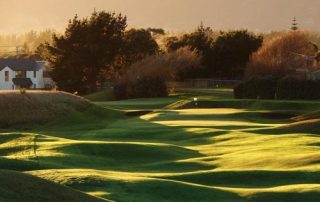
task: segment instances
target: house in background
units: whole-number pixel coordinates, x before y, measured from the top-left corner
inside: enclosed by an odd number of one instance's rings
[[[0,59],[0,90],[9,90],[25,88],[26,89],[44,89],[55,84],[53,82],[49,77],[45,77],[47,69],[47,62],[43,61],[38,61],[30,59]]]

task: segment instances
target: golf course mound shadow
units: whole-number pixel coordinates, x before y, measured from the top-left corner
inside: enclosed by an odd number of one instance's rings
[[[135,110],[133,111],[129,111],[125,112],[125,115],[128,116],[137,117],[145,115],[151,113],[155,112],[154,111],[148,110]]]
[[[295,114],[286,113],[276,112],[264,112],[266,113],[261,113],[261,117],[263,118],[270,119],[290,119],[296,116]]]
[[[280,129],[293,131],[298,132],[305,132],[314,129],[318,129],[320,125],[320,119],[312,119],[314,120],[301,121],[290,124],[280,127],[278,128]]]

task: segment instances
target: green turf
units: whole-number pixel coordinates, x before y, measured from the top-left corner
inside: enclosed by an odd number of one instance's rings
[[[257,202],[272,201],[283,202],[320,201],[320,142],[317,122],[306,118],[313,112],[320,109],[320,102],[312,101],[233,100],[229,90],[220,89],[206,91],[202,90],[198,93],[194,91],[184,91],[167,98],[141,99],[118,101],[96,102],[97,106],[31,130],[8,130],[0,134],[0,167],[23,172],[96,196],[115,201],[216,201],[220,202],[252,201]],[[297,115],[305,117],[305,122],[295,123]],[[133,110],[142,110],[141,114],[127,112]],[[193,97],[198,97],[198,105],[194,105]],[[6,198],[13,196],[7,193]],[[33,201],[28,197],[25,201]]]
[[[84,96],[87,99],[91,101],[98,102],[104,101],[108,101],[115,100],[115,98],[113,94],[112,89],[108,88],[101,90],[95,93]]]

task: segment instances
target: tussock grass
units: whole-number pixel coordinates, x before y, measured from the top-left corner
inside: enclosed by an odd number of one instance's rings
[[[80,97],[70,94],[62,92],[46,91],[28,91],[24,94],[21,94],[20,91],[0,91],[0,109],[1,113],[0,120],[0,127],[6,127],[16,125],[30,124],[34,125],[47,122],[72,113],[82,111],[93,105],[86,100]]]
[[[312,120],[299,121],[294,123],[288,124],[284,126],[279,127],[278,129],[288,132],[299,133],[307,132],[317,134],[319,133],[320,123],[320,119],[310,119]]]
[[[17,201],[22,201],[45,202],[54,202],[58,201],[63,202],[93,202],[104,201],[104,200],[93,197],[65,186],[59,185],[52,182],[29,175],[11,171],[0,170],[0,201],[12,202]]]

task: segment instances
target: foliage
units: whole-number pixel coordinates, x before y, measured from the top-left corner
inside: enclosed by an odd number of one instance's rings
[[[165,30],[161,28],[148,28],[147,30],[153,34],[156,35],[165,35]]]
[[[164,97],[168,96],[168,92],[166,84],[166,82],[163,78],[155,76],[151,77],[142,77],[135,80],[131,80],[123,81],[119,82],[114,88],[114,93],[115,97],[119,100],[121,99],[136,98],[145,98],[160,97]]]
[[[186,34],[179,38],[175,36],[167,38],[166,43],[166,47],[169,52],[188,45],[192,49],[198,50],[203,55],[202,64],[205,68],[201,71],[193,72],[188,76],[198,78],[200,77],[205,78],[211,77],[220,78],[232,78],[230,79],[242,78],[245,67],[252,53],[256,51],[262,45],[262,36],[257,36],[252,33],[250,33],[246,30],[231,31],[227,32],[221,32],[218,36],[209,28],[205,28],[202,24],[192,33]]]
[[[209,27],[204,27],[202,23],[194,32],[186,34],[180,37],[172,36],[174,37],[168,37],[166,40],[166,46],[168,51],[171,52],[183,47],[188,46],[193,49],[197,49],[197,50],[202,52],[205,53],[211,48],[211,45],[213,41],[212,35],[213,33],[212,29]]]
[[[275,97],[277,85],[277,81],[275,78],[269,77],[265,77],[267,78],[253,78],[244,82],[241,83],[234,88],[234,97],[238,99],[274,99]]]
[[[320,81],[306,80],[300,80],[290,77],[287,77],[283,78],[279,81],[277,95],[279,99],[320,99]]]
[[[245,67],[250,58],[251,54],[258,50],[262,43],[263,39],[261,36],[257,36],[252,33],[250,33],[246,30],[240,30],[238,31],[222,32],[220,36],[218,36],[213,46],[212,54],[212,58],[210,63],[214,68],[214,76],[222,78],[235,78],[240,79],[244,76]]]
[[[105,77],[103,74],[110,68],[119,54],[123,45],[123,37],[126,26],[126,17],[124,17],[120,14],[110,13],[104,11],[98,12],[94,11],[89,19],[88,18],[80,19],[76,16],[71,20],[70,20],[67,28],[63,36],[54,36],[53,45],[45,44],[50,54],[48,58],[52,66],[52,76],[60,89],[70,92],[78,91],[79,93],[83,93],[95,91],[97,89],[97,85],[103,81]]]
[[[310,99],[308,100],[316,99],[320,99],[320,81],[302,80],[290,77],[285,77],[280,79],[272,77],[259,77],[255,78],[252,78],[241,83],[234,88],[234,97],[238,99],[259,99],[257,98],[266,99],[285,99],[289,100],[294,99]]]
[[[314,48],[310,42],[310,37],[309,33],[300,31],[292,32],[279,33],[265,41],[262,46],[257,52],[253,54],[247,67],[246,74],[247,77],[262,76],[267,75],[280,76],[284,76],[288,74],[298,68],[306,67],[307,63],[305,57],[299,55],[297,54],[314,55],[315,51]]]
[[[115,72],[113,72],[121,75],[125,73],[128,67],[129,66],[134,63],[138,61],[143,59],[148,56],[157,54],[159,51],[159,47],[157,43],[153,37],[152,36],[150,31],[143,29],[131,29],[127,31],[126,31],[123,38],[123,44],[121,48],[121,53],[117,58],[115,66],[114,64]]]
[[[157,76],[162,78],[166,80],[182,80],[187,77],[187,75],[193,72],[201,70],[201,55],[196,50],[192,50],[188,47],[184,47],[169,53],[159,54],[152,56],[146,57],[146,58],[131,65],[128,70],[123,79],[129,80],[133,80],[137,78],[147,76],[147,77],[152,76]]]

